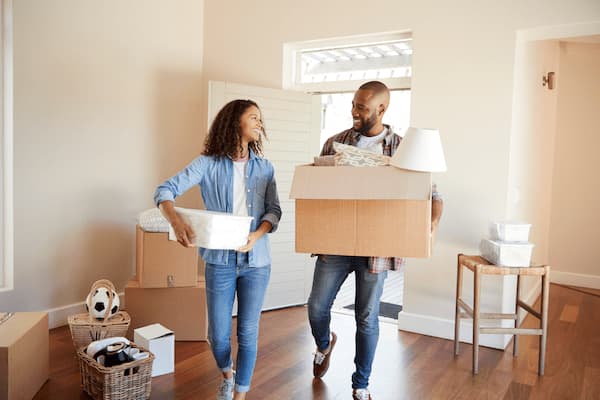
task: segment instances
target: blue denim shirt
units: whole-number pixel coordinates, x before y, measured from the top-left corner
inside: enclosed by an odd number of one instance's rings
[[[154,196],[155,205],[168,200],[172,201],[195,185],[199,185],[206,210],[233,213],[233,161],[227,157],[200,156],[195,159],[184,169],[157,187]],[[264,220],[272,224],[272,233],[276,230],[281,216],[281,212],[274,174],[274,168],[268,160],[258,157],[250,149],[250,156],[246,169],[246,179],[245,183],[247,191],[248,215],[253,217],[251,224],[251,231],[255,231]],[[263,235],[255,244],[248,254],[248,262],[251,267],[263,267],[271,264],[270,245],[268,235]],[[212,264],[227,265],[231,250],[221,250],[200,248],[199,252],[204,261]]]

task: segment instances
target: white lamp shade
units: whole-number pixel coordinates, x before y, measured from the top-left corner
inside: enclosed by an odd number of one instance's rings
[[[447,168],[438,129],[425,129],[410,127],[406,133],[389,163],[396,167],[409,170],[432,172],[444,172]]]

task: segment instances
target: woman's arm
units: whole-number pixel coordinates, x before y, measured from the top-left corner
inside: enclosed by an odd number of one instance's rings
[[[263,221],[259,227],[256,231],[249,233],[248,240],[247,244],[237,249],[237,251],[242,252],[247,252],[252,249],[257,240],[265,234],[270,232],[272,228],[271,223],[267,221]]]
[[[274,232],[277,228],[280,219],[282,214],[277,191],[275,179],[273,175],[266,189],[265,198],[265,212],[261,218],[260,224],[257,230],[249,234],[247,244],[236,251],[247,252],[252,249],[257,240],[261,238],[264,234]]]
[[[275,178],[273,176],[266,189],[265,198],[265,212],[261,218],[261,227],[263,222],[269,222],[271,226],[269,231],[266,233],[271,233],[276,231],[280,220],[282,215],[276,184]]]
[[[169,221],[175,233],[178,242],[185,247],[193,247],[195,240],[195,234],[192,229],[191,226],[184,221],[175,210],[173,201],[168,200],[160,203],[159,208],[164,217]]]
[[[186,247],[193,246],[195,239],[195,235],[191,227],[179,216],[175,210],[174,204],[175,198],[183,193],[193,186],[201,182],[205,168],[206,161],[204,157],[200,156],[194,160],[184,169],[158,186],[155,192],[154,197],[155,204],[158,206],[161,212],[171,225],[175,233],[178,242]]]

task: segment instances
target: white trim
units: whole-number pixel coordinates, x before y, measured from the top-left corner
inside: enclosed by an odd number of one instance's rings
[[[454,340],[454,320],[445,319],[433,316],[409,313],[402,311],[398,315],[398,330],[407,331],[450,340]],[[482,334],[480,337],[480,345],[493,348],[505,350],[513,335],[486,334]],[[473,324],[468,320],[461,321],[460,342],[472,343],[472,334]],[[541,292],[541,282],[539,282],[522,298],[526,303],[531,304],[535,303]],[[520,323],[526,314],[525,312],[520,312]]]
[[[355,46],[366,46],[374,44],[378,44],[412,38],[411,30],[403,30],[405,31],[386,32],[382,33],[357,35],[325,39],[283,43],[282,78],[282,88],[285,89],[302,91],[310,93],[323,92],[339,92],[352,91],[356,90],[356,81],[321,82],[317,83],[296,83],[298,73],[299,61],[298,53],[301,51],[313,51],[340,47]],[[377,79],[383,82],[391,89],[410,89],[410,78],[392,78],[388,79]]]
[[[550,274],[550,278],[551,282],[566,285],[595,289],[600,289],[600,276],[596,275],[592,275],[557,271],[552,270]]]
[[[13,52],[13,24],[12,18],[13,0],[2,0],[2,115],[2,134],[0,140],[2,140],[2,187],[0,187],[0,194],[2,198],[2,204],[0,224],[2,225],[2,234],[0,241],[3,256],[0,262],[0,273],[2,277],[0,284],[0,292],[12,290],[14,286],[14,227],[13,212],[14,208],[13,199]]]

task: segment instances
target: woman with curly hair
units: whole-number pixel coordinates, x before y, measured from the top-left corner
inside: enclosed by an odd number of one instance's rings
[[[209,342],[218,367],[224,376],[218,390],[217,400],[244,399],[249,389],[256,360],[259,320],[271,268],[270,246],[266,233],[274,232],[281,217],[281,213],[272,163],[262,157],[262,138],[265,134],[260,110],[257,104],[250,100],[234,100],[225,105],[219,112],[210,127],[203,154],[195,159],[184,169],[163,183],[155,191],[154,200],[171,225],[180,244],[187,247],[193,245],[195,238],[193,229],[175,212],[174,199],[195,185],[199,185],[204,203],[208,210],[253,217],[247,244],[236,250],[198,249],[205,263],[206,290],[209,326]],[[237,326],[238,348],[236,362],[237,373],[233,369],[231,342],[232,310],[236,293],[238,301]]]

